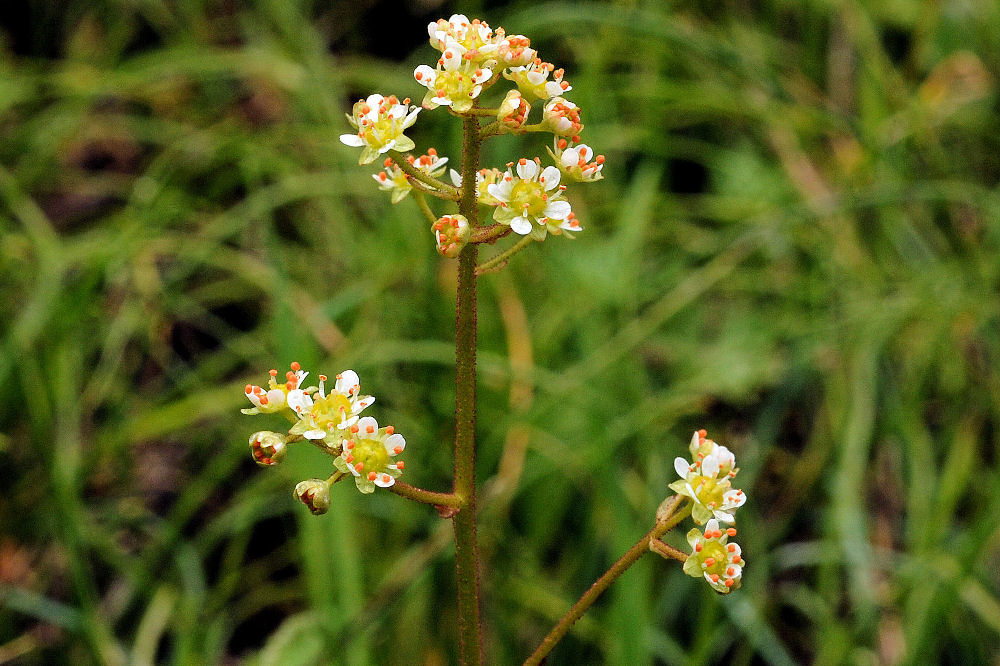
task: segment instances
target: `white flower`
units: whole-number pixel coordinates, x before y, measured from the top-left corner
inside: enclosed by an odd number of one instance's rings
[[[572,90],[568,82],[563,80],[564,70],[560,69],[556,70],[551,63],[543,62],[537,57],[526,65],[508,69],[503,72],[504,77],[514,82],[522,93],[530,99],[548,99]],[[553,80],[549,81],[548,76],[551,71],[553,75]]]
[[[359,376],[352,370],[347,370],[337,375],[334,388],[328,395],[325,391],[326,375],[320,375],[320,384],[317,390],[291,390],[287,398],[289,406],[299,417],[299,421],[289,430],[289,434],[298,435],[310,440],[325,440],[327,447],[335,447],[340,441],[340,435],[337,431],[349,428],[358,422],[360,413],[374,402],[374,397],[360,394]],[[315,391],[315,398],[310,394]]]
[[[468,56],[468,59],[478,66],[495,61],[497,51],[503,39],[503,33],[501,29],[496,36],[487,23],[478,19],[470,21],[464,14],[454,14],[447,21],[440,19],[427,25],[431,45],[440,51],[444,52],[453,44],[460,46]]]
[[[364,417],[349,428],[349,437],[342,440],[342,453],[334,460],[334,464],[340,472],[353,474],[358,491],[368,494],[374,491],[375,486],[391,487],[404,468],[404,462],[393,459],[403,451],[406,443],[402,435],[395,433],[392,425],[380,429],[377,422],[373,417]]]
[[[501,202],[494,212],[494,218],[498,223],[509,225],[513,231],[521,235],[531,234],[536,240],[543,240],[547,232],[560,235],[564,231],[577,231],[582,229],[572,212],[570,204],[562,196],[563,187],[559,187],[560,173],[556,167],[549,166],[542,170],[538,159],[530,160],[521,158],[516,165],[516,178],[509,168],[499,183],[488,186],[488,193]]]
[[[567,140],[559,138],[555,141],[556,151],[549,150],[550,155],[554,160],[562,173],[576,182],[592,182],[603,179],[602,171],[605,160],[604,155],[598,155],[594,159],[594,152],[588,145],[584,144],[568,147]]]
[[[685,562],[683,568],[684,572],[693,577],[703,577],[716,592],[726,594],[740,587],[743,568],[745,565],[739,545],[735,543],[727,543],[728,537],[737,535],[736,529],[731,527],[724,531],[720,529],[718,521],[710,518],[703,533],[695,527],[687,535],[687,539],[692,548],[692,553]]]
[[[364,148],[358,163],[364,165],[370,163],[379,155],[393,149],[403,152],[413,149],[414,142],[403,134],[406,129],[413,125],[420,110],[417,106],[409,106],[409,98],[400,104],[394,95],[386,98],[378,94],[372,94],[367,99],[358,101],[353,108],[353,115],[348,116],[348,121],[358,130],[357,134],[345,134],[340,136],[341,142],[349,146]]]
[[[674,463],[675,470],[681,479],[670,484],[670,488],[679,494],[693,499],[692,518],[697,524],[704,524],[712,518],[728,523],[734,522],[733,512],[745,503],[746,497],[742,490],[733,489],[730,480],[739,471],[735,466],[735,457],[726,447],[720,446],[696,432],[691,440],[696,459],[693,464],[684,458],[676,457]]]
[[[302,370],[299,362],[293,362],[290,366],[291,370],[286,373],[286,381],[280,384],[276,382],[277,370],[272,368],[269,372],[270,376],[267,389],[257,385],[247,384],[245,388],[245,395],[255,407],[241,410],[244,414],[273,413],[286,408],[288,394],[293,390],[300,388],[308,373]]]
[[[414,77],[418,83],[427,87],[428,91],[422,102],[424,108],[433,109],[439,106],[451,106],[456,113],[463,113],[469,110],[482,90],[482,85],[493,76],[491,68],[478,66],[467,49],[457,42],[449,42],[437,63],[437,68],[433,69],[426,65],[419,65],[414,72]]]
[[[379,185],[380,189],[391,192],[391,200],[394,205],[406,197],[412,188],[407,175],[391,158],[387,158],[384,163],[385,169],[372,176]],[[430,147],[427,154],[415,158],[411,155],[407,155],[407,161],[418,170],[432,177],[438,178],[445,170],[448,158],[439,158],[435,149]]]

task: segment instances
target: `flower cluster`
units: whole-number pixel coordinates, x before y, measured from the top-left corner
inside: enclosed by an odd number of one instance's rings
[[[426,89],[420,106],[427,110],[448,106],[452,114],[474,120],[480,139],[507,133],[547,132],[554,137],[554,149],[546,149],[554,164],[545,167],[538,158],[523,157],[507,164],[506,170],[489,167],[477,171],[476,204],[492,207],[493,225],[481,233],[474,228],[480,226],[466,208],[472,240],[453,243],[434,226],[436,242],[442,256],[456,256],[466,242],[493,242],[510,233],[541,241],[550,234],[569,236],[583,229],[564,193],[567,183],[590,183],[601,179],[605,157],[579,141],[584,126],[580,108],[564,96],[573,90],[562,69],[542,59],[525,35],[509,35],[501,28],[494,29],[484,21],[456,14],[427,24],[429,43],[438,53],[435,63],[418,65],[413,71],[414,81]],[[395,204],[417,189],[417,202],[432,224],[444,218],[426,206],[425,194],[456,202],[462,195],[460,171],[452,171],[452,185],[439,179],[447,160],[431,150],[417,158],[399,155],[413,148],[412,142],[401,133],[415,121],[417,111],[391,97],[374,95],[357,103],[350,120],[359,133],[340,137],[346,144],[363,148],[361,163],[370,163],[375,155],[391,151],[383,169],[373,177]],[[508,88],[491,103],[483,101],[494,84],[508,82]],[[405,168],[404,158],[414,169]]]
[[[361,394],[359,376],[352,370],[346,370],[335,376],[332,388],[327,386],[328,376],[318,375],[318,386],[303,386],[308,373],[303,371],[299,363],[293,361],[283,383],[276,382],[277,370],[271,369],[268,388],[247,384],[244,392],[254,407],[241,410],[246,414],[283,414],[293,423],[286,434],[270,431],[257,431],[249,439],[252,456],[259,465],[268,466],[277,464],[284,458],[289,444],[299,441],[308,441],[335,458],[333,464],[339,471],[327,479],[312,479],[298,483],[294,495],[314,513],[326,513],[330,504],[329,485],[347,474],[353,476],[358,489],[363,493],[373,492],[375,486],[387,487],[392,485],[403,469],[403,462],[394,460],[405,448],[405,439],[390,426],[379,428],[374,418],[361,416],[361,412],[374,402],[373,396]]]
[[[735,528],[729,528],[724,532],[719,529],[719,523],[734,524],[734,512],[746,502],[746,496],[742,490],[732,488],[732,480],[738,472],[734,455],[730,450],[708,438],[705,429],[693,433],[689,448],[693,462],[681,457],[675,458],[674,467],[680,479],[670,484],[670,488],[691,501],[691,518],[699,525],[707,525],[703,534],[695,528],[687,535],[694,552],[686,559],[684,572],[696,577],[704,576],[716,591],[725,593],[739,587],[742,570],[741,550],[735,543],[727,543],[727,538],[736,534]]]

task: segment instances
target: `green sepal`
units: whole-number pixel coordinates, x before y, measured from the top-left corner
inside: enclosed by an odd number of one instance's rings
[[[241,413],[249,415],[256,415],[262,412],[256,407],[241,409]]]

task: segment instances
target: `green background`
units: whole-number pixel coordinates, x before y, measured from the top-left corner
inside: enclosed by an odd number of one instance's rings
[[[368,412],[407,436],[406,481],[440,491],[451,483],[454,263],[437,257],[427,225],[410,199],[392,207],[340,136],[351,102],[373,91],[422,98],[412,68],[434,59],[425,22],[458,10],[530,37],[543,58],[565,68],[586,125],[582,139],[608,158],[603,182],[566,191],[586,230],[574,241],[550,237],[480,282],[479,445],[485,634],[490,664],[518,663],[594,579],[648,528],[694,428],[735,451],[749,502],[737,513],[746,566],[742,591],[722,599],[674,563],[649,555],[620,579],[555,651],[550,664],[997,663],[1000,627],[1000,226],[999,5],[991,0],[801,0],[466,4],[207,0],[36,0],[0,8],[0,626],[0,660],[27,663],[447,664],[455,662],[451,530],[432,510],[384,492],[362,498],[349,483],[334,486],[331,513],[313,518],[290,494],[297,480],[332,473],[328,458],[299,446],[277,468],[256,468],[246,445],[250,432],[281,423],[242,415],[243,386],[296,359],[315,374],[354,368],[377,401]],[[409,136],[456,159],[459,123],[441,110],[421,113]],[[501,138],[485,148],[485,165],[544,154],[543,136]],[[681,546],[688,522],[667,540]]]

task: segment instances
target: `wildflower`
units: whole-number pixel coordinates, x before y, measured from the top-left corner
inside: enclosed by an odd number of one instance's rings
[[[245,388],[245,394],[255,407],[240,410],[245,414],[274,413],[286,408],[287,404],[287,397],[291,391],[298,390],[308,373],[302,370],[299,362],[294,362],[290,364],[291,371],[286,372],[286,381],[280,384],[276,382],[277,370],[272,368],[269,372],[270,376],[267,390],[258,385],[247,384]]]
[[[453,258],[457,256],[468,241],[471,235],[471,228],[465,215],[444,215],[431,226],[434,234],[438,252],[446,257]]]
[[[249,443],[254,460],[261,466],[269,466],[277,464],[284,458],[286,451],[286,440],[284,436],[279,433],[268,431],[259,431],[250,436]]]
[[[288,397],[288,405],[299,416],[299,420],[288,432],[292,435],[299,435],[310,440],[323,440],[328,447],[336,447],[340,442],[342,433],[336,433],[348,428],[358,422],[360,412],[373,403],[374,397],[360,394],[359,376],[352,370],[347,370],[336,376],[334,388],[328,395],[325,391],[326,375],[319,375],[320,383],[318,389],[290,393]],[[315,392],[315,398],[310,394]]]
[[[745,563],[741,556],[741,549],[737,543],[727,543],[729,537],[737,535],[736,529],[731,527],[724,531],[720,529],[718,521],[710,518],[703,534],[697,527],[687,533],[687,539],[693,551],[684,564],[683,571],[691,577],[703,577],[717,593],[726,594],[740,587],[743,568]]]
[[[320,479],[309,479],[298,483],[295,487],[294,492],[295,497],[309,508],[310,512],[315,515],[320,515],[326,513],[330,506],[330,485],[328,481]]]
[[[495,168],[482,168],[476,174],[476,184],[477,202],[483,205],[498,206],[501,202],[490,194],[488,190],[489,186],[494,184],[501,180],[503,176],[503,172]],[[462,184],[462,177],[460,173],[451,168],[450,172],[451,180],[456,187],[461,188]]]
[[[734,522],[733,512],[745,503],[746,497],[742,490],[732,489],[730,480],[738,472],[733,454],[725,447],[705,438],[704,431],[698,431],[693,435],[691,447],[695,462],[691,463],[680,457],[675,458],[674,467],[681,479],[670,484],[670,488],[679,494],[691,498],[693,502],[692,519],[700,525],[713,518],[726,523]]]
[[[375,486],[390,487],[395,483],[395,479],[402,474],[404,462],[392,460],[405,449],[405,439],[390,426],[380,428],[373,417],[363,417],[348,429],[349,436],[342,441],[342,453],[334,460],[334,464],[340,472],[353,474],[358,491],[365,493],[373,493]]]
[[[513,131],[519,129],[524,123],[530,111],[530,106],[518,90],[510,90],[506,95],[499,107],[497,115],[497,119],[501,128],[507,131]]]
[[[429,88],[422,101],[423,107],[429,109],[450,105],[456,113],[463,113],[469,110],[482,90],[482,84],[492,77],[493,71],[486,66],[481,67],[475,63],[470,51],[457,42],[449,42],[437,62],[437,69],[432,69],[426,65],[419,65],[414,72],[415,81]]]
[[[391,200],[393,204],[397,203],[407,196],[413,188],[406,173],[390,158],[386,158],[384,163],[385,169],[372,176],[379,185],[380,189],[391,192]],[[435,148],[429,148],[427,154],[416,158],[411,155],[407,155],[407,161],[418,170],[432,177],[438,177],[443,173],[448,161],[448,157],[438,158]]]
[[[353,115],[348,117],[348,121],[358,130],[357,134],[345,134],[340,136],[341,142],[349,146],[362,147],[363,151],[359,160],[360,165],[370,164],[378,155],[393,149],[404,152],[413,149],[416,144],[402,133],[413,124],[420,109],[409,105],[409,98],[400,103],[394,95],[386,98],[378,94],[372,94],[367,99],[358,101],[353,108]]]
[[[501,224],[509,225],[513,231],[521,235],[531,234],[538,240],[543,240],[547,232],[560,235],[564,230],[581,230],[580,226],[571,210],[570,204],[562,198],[563,188],[559,186],[560,172],[556,167],[550,166],[541,171],[539,159],[530,160],[521,157],[516,166],[516,178],[509,168],[499,183],[488,186],[488,193],[501,202],[494,212],[494,219]]]
[[[572,90],[568,82],[563,80],[564,70],[560,68],[556,70],[553,64],[541,61],[537,56],[530,62],[523,66],[513,67],[504,71],[503,76],[516,84],[521,93],[531,99],[548,99]],[[553,75],[553,80],[547,80],[551,71]]]
[[[569,178],[577,182],[592,182],[603,179],[602,170],[605,160],[604,155],[598,155],[594,159],[594,152],[588,145],[584,144],[568,147],[566,139],[560,138],[555,141],[556,151],[549,150],[549,153],[562,173]]]
[[[579,133],[584,127],[580,117],[580,111],[578,106],[561,97],[554,97],[545,104],[543,111],[543,124],[557,136],[568,137],[574,142],[579,142]]]
[[[460,46],[467,55],[467,60],[477,65],[482,65],[495,60],[496,53],[503,37],[502,29],[495,35],[487,23],[478,19],[470,21],[464,14],[453,14],[447,22],[442,18],[428,24],[428,31],[431,45],[440,51],[445,52],[453,44]]]

